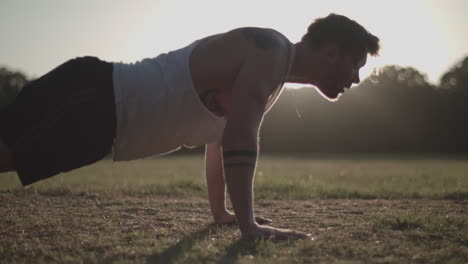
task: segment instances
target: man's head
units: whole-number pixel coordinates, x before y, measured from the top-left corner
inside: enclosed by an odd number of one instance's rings
[[[344,88],[348,88],[354,83],[360,83],[359,70],[367,62],[367,54],[377,56],[380,48],[379,39],[370,33],[363,27],[356,22],[344,16],[333,14],[328,15],[330,16],[316,19],[309,27],[307,32],[298,44],[298,52],[301,62],[294,78],[297,82],[313,84],[318,87],[321,93],[331,100],[338,98],[339,94],[344,93]]]

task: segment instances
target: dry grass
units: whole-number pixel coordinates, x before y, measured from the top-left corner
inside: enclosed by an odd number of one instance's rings
[[[275,226],[302,230],[313,234],[315,240],[289,241],[241,241],[236,226],[220,226],[212,224],[206,200],[198,198],[139,197],[120,195],[104,195],[96,193],[39,194],[32,192],[19,193],[1,193],[0,198],[1,208],[0,255],[4,263],[106,263],[110,262],[159,263],[264,263],[409,263],[465,263],[468,259],[468,224],[467,215],[468,201],[418,200],[324,200],[294,201],[262,200],[257,202],[257,213],[273,219]]]
[[[44,181],[26,189],[21,188],[14,174],[0,175],[0,263],[468,263],[468,190],[467,163],[462,161],[424,160],[319,160],[270,158],[261,160],[256,179],[256,210],[258,214],[273,219],[273,226],[300,230],[314,234],[314,240],[287,241],[262,240],[256,241],[241,240],[236,225],[220,226],[212,224],[206,197],[201,157],[176,157],[112,165],[107,161]]]

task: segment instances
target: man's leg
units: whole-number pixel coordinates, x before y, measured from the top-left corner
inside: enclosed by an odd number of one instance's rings
[[[66,62],[45,75],[25,86],[16,98],[15,102],[0,111],[0,137],[3,141],[0,145],[0,172],[15,170],[24,186],[53,176],[59,173],[68,171],[88,165],[101,159],[111,152],[116,122],[112,77],[113,65],[93,57],[80,57]]]
[[[16,170],[14,168],[14,164],[13,162],[11,153],[8,147],[3,141],[0,137],[0,173]]]

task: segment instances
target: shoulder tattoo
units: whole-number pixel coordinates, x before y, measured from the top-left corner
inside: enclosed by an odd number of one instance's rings
[[[245,38],[249,41],[253,42],[257,48],[264,49],[266,50],[275,48],[279,47],[279,44],[277,38],[270,32],[264,29],[256,28],[243,28],[242,32]]]
[[[224,111],[223,107],[219,104],[215,96],[216,96],[216,91],[213,89],[211,89],[204,92],[199,95],[200,99],[205,106],[211,111],[215,113],[218,113],[224,115]]]

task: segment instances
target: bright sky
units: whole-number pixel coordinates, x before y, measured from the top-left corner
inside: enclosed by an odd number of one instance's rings
[[[428,75],[431,81],[436,82],[444,72],[468,54],[468,37],[466,33],[468,0],[396,0],[390,1],[368,0],[329,0],[325,1],[303,0],[276,1],[270,0],[127,0],[82,0],[78,1],[48,0],[33,1],[27,0],[0,0],[0,64],[23,72],[30,76],[38,77],[65,61],[76,56],[93,55],[105,60],[131,62],[179,48],[207,35],[223,32],[238,27],[247,26],[270,27],[282,32],[293,42],[297,42],[313,19],[327,15],[331,12],[345,15],[355,20],[367,28],[381,39],[384,47],[379,58],[370,59],[362,72],[362,77],[368,76],[374,67],[378,67],[388,64],[395,64],[414,67]]]

